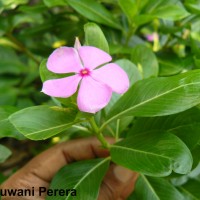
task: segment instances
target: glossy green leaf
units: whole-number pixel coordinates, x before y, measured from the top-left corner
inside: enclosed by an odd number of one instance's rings
[[[200,133],[199,135],[200,127],[200,110],[197,108],[193,108],[186,111],[177,114],[166,116],[159,117],[145,118],[147,117],[137,119],[128,133],[129,136],[133,136],[134,134],[138,134],[149,131],[150,130],[160,130],[167,131],[176,135],[190,148],[188,149],[193,149],[197,145],[200,140]]]
[[[64,190],[68,189],[72,189],[76,190],[76,192],[77,196],[72,196],[72,194],[67,196],[49,196],[45,199],[48,200],[70,200],[74,199],[81,200],[95,200],[97,199],[101,182],[109,166],[110,159],[108,158],[104,158],[106,159],[99,159],[82,161],[71,164],[68,165],[62,168],[55,176],[50,186],[50,189],[64,189]]]
[[[177,173],[184,174],[188,173],[191,169],[193,160],[192,159],[192,155],[187,147],[179,138],[174,135],[160,131],[153,131],[127,138],[111,146],[111,155],[112,161],[118,164],[133,170],[147,175],[154,176],[167,176],[173,171]]]
[[[142,79],[142,76],[138,69],[134,63],[127,59],[120,59],[114,62],[119,65],[127,74],[129,78],[130,83],[130,87],[131,86],[137,82],[138,81]]]
[[[155,55],[150,48],[147,47],[143,45],[138,45],[140,46],[136,46],[132,51],[132,55],[131,60],[132,60],[134,64],[136,64],[141,73],[142,73],[144,79],[145,78],[156,76],[158,75],[158,63],[157,59]]]
[[[138,134],[145,131],[158,129],[163,130],[171,130],[175,129],[179,127],[185,126],[193,124],[197,124],[200,123],[200,109],[196,107],[195,107],[193,108],[192,108],[183,112],[178,113],[173,115],[163,116],[155,117],[151,117],[147,118],[147,117],[138,118],[133,127],[131,131],[134,134]]]
[[[120,25],[109,11],[102,5],[94,0],[67,0],[68,4],[72,7],[78,12],[82,15],[90,20],[118,29],[122,29]]]
[[[77,113],[67,108],[54,107],[46,106],[36,106],[34,107],[30,107],[19,111],[13,114],[9,117],[10,122],[14,125],[16,129],[26,137],[33,140],[39,140],[46,139],[61,132],[65,130],[77,122],[74,121]]]
[[[85,45],[92,46],[94,46],[103,50],[104,51],[109,53],[109,46],[107,41],[104,35],[104,34],[98,25],[94,23],[88,23],[84,25],[85,39]]]
[[[158,8],[154,10],[155,11],[151,13],[152,16],[157,17],[163,19],[174,20],[178,20],[186,17],[190,14],[184,9],[185,8],[177,5],[165,5],[167,6],[163,6]]]
[[[163,56],[158,58],[159,66],[159,76],[168,76],[175,75],[181,72],[184,68],[183,60],[179,58],[172,55],[167,54],[169,55],[167,56]],[[170,60],[169,58],[170,56]]]
[[[200,12],[200,0],[185,0],[184,3],[187,8],[194,14],[199,14]]]
[[[10,150],[6,147],[0,144],[0,163],[2,163],[12,154]]]
[[[125,0],[120,0],[118,1],[121,8],[128,18],[130,23],[133,19],[133,18],[137,13],[138,11],[139,13],[138,3],[140,1],[134,0],[129,0],[123,1]]]
[[[112,109],[108,117],[108,119],[102,126],[102,128],[107,124],[113,120],[117,119],[125,115],[128,116],[158,116],[174,114],[188,109],[200,103],[199,92],[200,94],[200,70],[195,70],[175,76],[167,78],[153,78],[139,81],[129,89],[129,91],[122,96]]]
[[[137,199],[142,200],[184,200],[184,198],[182,194],[171,184],[166,180],[163,178],[157,178],[149,177],[142,175],[141,174],[136,184],[135,192]]]
[[[161,7],[167,6],[170,5],[175,5],[177,4],[179,0],[167,0],[169,1],[163,0],[150,0],[152,1],[148,1],[145,6],[143,12],[147,13],[151,13],[157,9]]]
[[[199,190],[200,186],[200,181],[194,180],[190,179],[192,180],[190,180],[185,184],[180,187],[180,189],[187,198],[185,199],[190,200],[199,200],[200,198],[200,194]]]
[[[142,15],[135,16],[134,19],[134,23],[138,26],[140,26],[154,20],[156,18],[152,15],[146,14],[140,14]]]
[[[44,4],[48,7],[61,6],[66,6],[67,4],[66,0],[43,0]]]

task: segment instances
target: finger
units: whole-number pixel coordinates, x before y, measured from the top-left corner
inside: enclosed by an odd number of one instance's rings
[[[45,151],[33,159],[26,165],[21,169],[19,170],[13,175],[5,182],[1,186],[1,188],[24,188],[28,189],[33,187],[37,190],[41,186],[48,188],[50,182],[57,171],[65,165],[75,161],[90,159],[97,157],[105,157],[109,155],[108,150],[102,148],[100,142],[95,138],[89,138],[85,139],[79,139],[59,144]],[[108,142],[113,143],[114,139],[110,138],[106,138]],[[10,200],[9,197],[5,197],[5,200]],[[35,191],[36,196],[39,191]],[[40,198],[44,200],[44,196]]]
[[[117,200],[126,200],[134,190],[135,189],[135,185],[139,175],[138,173],[135,173],[134,177],[131,179],[129,184],[127,185],[129,186],[125,186],[124,189],[123,188],[121,195],[120,193],[120,198]]]
[[[133,190],[137,177],[137,173],[127,169],[120,166],[116,166],[115,164],[111,164],[110,168],[105,177],[102,184],[100,191],[98,200],[115,200],[121,198],[121,199],[125,199],[130,195]]]
[[[57,171],[65,165],[76,161],[90,159],[97,157],[105,157],[109,155],[109,154],[108,150],[102,148],[100,142],[95,138],[89,138],[85,139],[79,139],[59,144],[45,151],[33,159],[25,166],[14,175],[15,178],[19,177],[23,177],[25,175],[31,174],[42,180],[47,183],[50,182],[53,177]],[[111,138],[107,138],[108,142],[113,142],[115,141]]]

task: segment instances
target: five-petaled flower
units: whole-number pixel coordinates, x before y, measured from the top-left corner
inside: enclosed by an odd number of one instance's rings
[[[42,91],[43,92],[48,95],[53,97],[57,97],[66,98],[74,94],[77,90],[79,84],[80,82],[80,87],[78,92],[77,103],[79,109],[84,112],[94,113],[100,110],[106,106],[109,102],[111,98],[113,92],[121,94],[125,93],[129,87],[129,80],[127,75],[124,70],[120,68],[117,64],[113,63],[109,63],[112,59],[110,55],[103,51],[95,47],[91,46],[81,46],[78,40],[76,40],[74,48],[72,47],[61,47],[55,50],[49,57],[47,61],[47,69],[55,73],[75,73],[74,75],[63,78],[44,81]]]

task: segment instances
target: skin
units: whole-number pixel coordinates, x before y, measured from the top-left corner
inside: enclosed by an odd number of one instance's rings
[[[11,188],[20,189],[30,189],[35,186],[35,197],[15,197],[15,200],[44,200],[46,197],[38,197],[36,189],[39,187],[46,187],[48,188],[51,181],[56,172],[65,165],[76,161],[92,159],[101,157],[105,157],[109,156],[108,150],[101,148],[99,141],[95,138],[89,138],[85,139],[79,139],[72,141],[66,142],[56,145],[40,154],[34,158],[22,168],[19,170],[1,185],[0,189],[7,189]],[[117,165],[111,164],[109,169],[103,180],[100,190],[98,200],[124,200],[132,193],[138,174],[134,172]],[[13,197],[2,197],[2,200],[13,200]],[[113,139],[107,138],[108,142],[113,143]]]

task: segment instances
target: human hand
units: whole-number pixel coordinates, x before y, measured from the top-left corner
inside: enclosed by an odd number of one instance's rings
[[[56,145],[40,154],[34,158],[26,165],[9,178],[8,180],[1,185],[0,189],[30,189],[35,188],[35,196],[29,197],[15,197],[15,200],[45,200],[45,195],[39,197],[39,190],[36,188],[43,187],[48,188],[50,183],[52,179],[59,169],[66,165],[76,161],[92,159],[99,157],[107,157],[109,154],[108,150],[101,148],[99,141],[95,138],[88,138],[86,139],[79,139],[72,141],[66,142]],[[111,164],[109,169],[103,181],[100,189],[99,196],[98,200],[124,200],[130,195],[134,188],[135,183],[138,175],[136,173],[117,165]],[[13,197],[10,197],[2,197],[2,200],[13,200]],[[113,139],[107,138],[108,142],[113,143]]]

